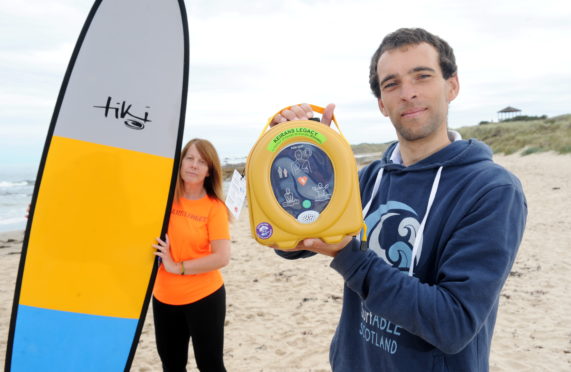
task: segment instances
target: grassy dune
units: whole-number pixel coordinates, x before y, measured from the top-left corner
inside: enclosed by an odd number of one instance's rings
[[[475,138],[484,142],[490,146],[495,153],[502,153],[507,155],[519,152],[524,155],[540,152],[552,151],[561,154],[571,153],[571,114],[551,118],[529,121],[521,121],[493,123],[457,129],[461,134],[463,138]]]
[[[456,129],[465,139],[475,138],[484,142],[490,146],[495,153],[511,154],[519,152],[523,155],[539,152],[552,151],[561,154],[571,153],[571,114],[535,120],[492,123]],[[357,156],[365,154],[382,152],[388,147],[389,143],[381,144],[363,143],[356,145],[352,145],[352,150]]]

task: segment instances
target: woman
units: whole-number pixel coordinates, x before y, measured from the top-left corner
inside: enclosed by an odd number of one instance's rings
[[[162,261],[155,280],[153,303],[156,343],[164,371],[186,371],[189,341],[191,337],[197,367],[202,371],[225,371],[223,360],[223,345],[226,304],[224,283],[219,269],[227,265],[230,257],[229,214],[223,201],[221,167],[217,153],[211,142],[201,139],[192,139],[183,149],[168,230],[165,241],[157,238],[156,254]]]

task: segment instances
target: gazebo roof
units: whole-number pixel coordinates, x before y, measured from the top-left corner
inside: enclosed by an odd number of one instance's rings
[[[510,106],[507,107],[499,111],[498,112],[498,113],[502,113],[517,112],[521,112],[521,110]]]

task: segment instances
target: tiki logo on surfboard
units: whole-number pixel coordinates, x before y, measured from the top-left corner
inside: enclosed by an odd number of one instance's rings
[[[108,96],[105,106],[94,106],[92,107],[104,109],[104,115],[107,119],[110,115],[116,119],[120,120],[124,120],[124,124],[128,127],[137,130],[141,130],[145,128],[145,124],[152,121],[147,117],[149,116],[147,110],[142,117],[131,113],[132,104],[129,104],[124,100],[120,102],[116,102],[117,106],[113,106],[112,101],[112,97]],[[145,106],[146,109],[150,108],[149,106]]]

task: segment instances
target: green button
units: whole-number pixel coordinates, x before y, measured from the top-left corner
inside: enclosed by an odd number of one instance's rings
[[[306,209],[311,207],[311,201],[309,200],[304,200],[302,203],[303,207],[306,208]]]

